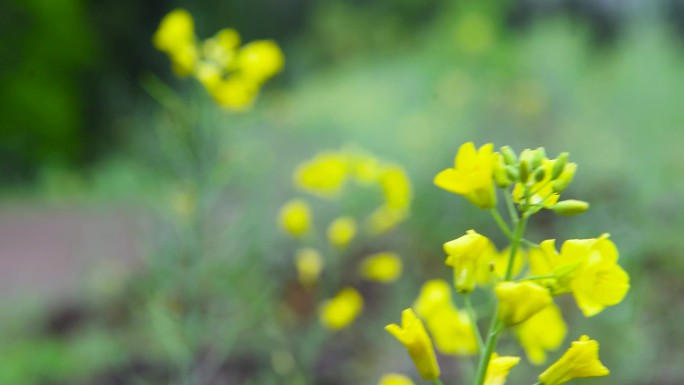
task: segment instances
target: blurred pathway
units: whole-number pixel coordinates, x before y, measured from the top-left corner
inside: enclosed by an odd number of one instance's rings
[[[40,297],[48,300],[75,294],[87,280],[95,279],[94,273],[119,273],[136,260],[141,253],[136,249],[138,229],[132,209],[34,206],[2,206],[0,210],[0,301]]]

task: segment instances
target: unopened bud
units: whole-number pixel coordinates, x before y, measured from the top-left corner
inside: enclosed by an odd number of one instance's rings
[[[535,150],[534,150],[532,154],[531,165],[533,170],[535,170],[539,168],[542,164],[546,156],[545,151],[543,147],[540,147]]]
[[[504,161],[502,154],[494,153],[496,158],[494,163],[493,174],[494,180],[496,184],[499,188],[505,188],[511,185],[512,181],[509,178],[506,171]]]
[[[544,168],[539,168],[535,171],[534,176],[534,178],[536,182],[540,182],[545,179],[546,173]]]
[[[561,192],[567,188],[567,187],[572,181],[574,177],[577,166],[576,163],[568,163],[558,178],[554,181],[553,186],[553,190],[556,192]]]
[[[527,159],[522,159],[520,162],[519,173],[521,182],[525,183],[529,180],[530,174],[529,164]]]
[[[552,170],[551,179],[556,179],[560,176],[568,162],[569,154],[566,152],[562,152],[564,153],[559,154],[558,158],[554,161],[553,169]]]
[[[506,165],[513,165],[517,163],[517,158],[515,152],[508,146],[503,146],[501,149],[501,153],[503,156]]]
[[[505,169],[506,172],[508,177],[513,181],[518,181],[520,176],[517,168],[513,166],[506,166]]]
[[[584,201],[570,199],[572,200],[567,200],[561,201],[557,203],[550,208],[557,214],[567,216],[571,216],[580,214],[588,210],[590,206],[589,203]]]

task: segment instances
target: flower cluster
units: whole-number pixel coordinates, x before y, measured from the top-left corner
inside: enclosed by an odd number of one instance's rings
[[[153,38],[155,47],[168,55],[175,73],[180,77],[193,76],[201,83],[216,102],[222,107],[233,110],[244,110],[250,108],[256,98],[262,85],[269,79],[281,71],[284,65],[284,57],[278,45],[270,40],[253,41],[242,46],[239,33],[234,29],[226,28],[219,31],[212,37],[199,41],[195,34],[193,16],[185,9],[176,9],[167,14],[162,20]]]
[[[298,166],[293,176],[295,186],[301,191],[324,201],[341,198],[347,186],[353,183],[379,192],[383,202],[361,221],[350,215],[340,215],[328,222],[325,236],[317,233],[311,204],[303,198],[296,198],[287,202],[281,207],[278,218],[279,225],[288,234],[303,245],[295,254],[295,265],[300,285],[310,289],[317,288],[319,283],[335,286],[340,279],[319,279],[329,265],[328,274],[339,274],[339,266],[329,266],[339,263],[342,258],[354,256],[354,246],[362,236],[378,236],[391,230],[408,216],[411,200],[411,185],[403,169],[396,165],[384,162],[373,156],[358,150],[325,151]],[[331,331],[340,330],[351,324],[361,312],[364,304],[363,297],[354,287],[348,286],[337,292],[338,287],[331,287],[338,293],[331,298],[322,302],[319,307],[319,318],[322,325]],[[398,254],[388,250],[381,250],[363,256],[358,265],[358,276],[365,280],[385,284],[393,282],[402,274],[402,262]]]
[[[554,159],[548,159],[543,148],[525,150],[518,156],[508,146],[495,153],[492,143],[478,148],[471,142],[461,145],[453,166],[437,174],[434,184],[448,191],[462,195],[478,207],[488,209],[511,244],[500,252],[489,238],[473,230],[444,244],[447,265],[452,267],[456,292],[463,295],[465,310],[459,310],[454,303],[450,286],[445,280],[431,280],[425,283],[413,307],[420,318],[410,317],[402,335],[396,325],[389,325],[387,330],[406,346],[423,379],[439,381],[439,368],[435,366],[433,340],[438,351],[444,354],[481,356],[474,385],[503,385],[511,368],[521,359],[515,356],[500,357],[495,352],[498,337],[503,329],[510,327],[532,365],[545,364],[547,352],[559,348],[568,332],[560,308],[553,302],[556,296],[572,294],[578,307],[586,317],[594,316],[606,308],[621,303],[629,289],[629,275],[618,265],[618,250],[606,233],[595,238],[566,240],[558,251],[553,240],[545,240],[537,244],[524,238],[524,231],[529,218],[542,209],[549,209],[561,215],[576,215],[589,209],[588,203],[576,200],[560,200],[560,196],[572,181],[577,165],[569,162],[566,152]],[[539,385],[558,385],[576,378],[608,375],[609,371],[598,360],[598,343],[582,335],[562,357],[539,376]],[[470,302],[470,293],[479,288],[492,291],[497,301],[485,341],[479,331],[477,314]],[[497,209],[497,188],[502,190],[511,225],[507,223]],[[422,336],[411,339],[406,336],[409,328],[416,329],[412,334]],[[404,312],[403,320],[414,313],[409,309]],[[424,332],[423,319],[432,338]]]

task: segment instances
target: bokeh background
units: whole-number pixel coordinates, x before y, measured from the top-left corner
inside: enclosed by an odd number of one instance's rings
[[[472,228],[503,241],[492,220],[462,199],[433,187],[432,177],[448,165],[462,142],[508,144],[516,149],[544,147],[551,156],[567,150],[580,168],[566,196],[592,202],[590,212],[570,219],[541,214],[532,222],[529,238],[587,238],[610,232],[633,283],[626,301],[588,320],[566,303],[570,340],[586,332],[601,342],[601,358],[612,371],[611,377],[585,383],[684,384],[684,278],[684,205],[684,107],[684,0],[558,0],[550,1],[346,0],[154,1],[10,0],[0,3],[0,358],[0,384],[176,384],[191,378],[177,374],[179,366],[195,372],[197,384],[375,384],[383,372],[396,371],[417,377],[402,347],[381,329],[411,304],[424,280],[451,275],[443,265],[442,243]],[[317,325],[310,298],[297,287],[292,255],[296,246],[275,225],[279,206],[298,193],[291,182],[292,169],[318,151],[355,145],[404,167],[413,181],[414,197],[410,218],[382,242],[402,254],[406,273],[392,286],[363,286],[368,309],[353,326],[338,333],[328,333]],[[245,41],[268,38],[278,41],[286,56],[286,69],[264,89],[253,111],[243,114],[222,113],[189,79],[176,79],[165,56],[153,48],[150,39],[163,15],[179,5],[194,14],[198,36],[203,38],[228,25],[239,30]],[[203,192],[214,204],[203,220],[207,233],[201,241],[205,258],[193,267],[195,286],[197,349],[189,351],[178,332],[179,293],[186,293],[187,275],[179,250],[191,243],[174,197],[184,188],[183,155],[158,145],[159,134],[172,124],[145,87],[159,81],[206,110],[212,166],[211,184]],[[451,384],[474,368],[468,360],[441,357]],[[531,383],[540,369],[522,364],[508,383]]]

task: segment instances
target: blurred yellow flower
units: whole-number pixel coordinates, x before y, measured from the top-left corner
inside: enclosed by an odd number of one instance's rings
[[[284,65],[284,56],[278,45],[274,41],[268,40],[252,41],[245,45],[238,51],[237,58],[239,69],[242,75],[258,84],[260,84],[281,71]]]
[[[539,376],[539,380],[542,385],[559,385],[576,378],[596,377],[609,375],[610,371],[599,361],[598,353],[599,345],[597,341],[591,340],[588,336],[584,335],[577,341],[572,342],[571,347],[564,353],[562,357],[547,369]]]
[[[356,151],[350,156],[351,160],[351,173],[355,179],[357,181],[362,184],[369,185],[377,182],[382,170],[382,164],[378,159],[371,155]]]
[[[519,357],[509,356],[500,356],[496,353],[493,353],[488,364],[485,378],[484,385],[504,385],[511,369],[519,363],[520,359]]]
[[[280,227],[294,237],[299,237],[305,234],[309,231],[311,224],[311,214],[309,206],[303,199],[294,199],[282,206],[279,213],[278,220]]]
[[[383,376],[379,381],[378,385],[414,385],[414,382],[408,377],[400,374],[394,373],[388,373]]]
[[[454,167],[442,171],[435,177],[434,182],[437,186],[448,191],[465,196],[469,200],[478,207],[485,209],[494,207],[496,203],[496,198],[493,179],[493,171],[496,158],[493,152],[493,144],[489,143],[477,150],[472,142],[467,142],[460,147],[455,158]]]
[[[360,271],[363,277],[370,280],[385,283],[393,282],[398,279],[402,271],[402,261],[396,253],[388,252],[381,252],[367,256],[360,264]]]
[[[208,84],[207,90],[219,106],[230,109],[240,111],[249,109],[253,104],[258,94],[258,88],[255,84],[240,76],[232,76],[227,79],[209,83],[205,81],[202,82]]]
[[[367,219],[367,225],[371,234],[378,235],[376,234],[381,234],[390,230],[406,219],[407,215],[407,211],[403,210],[397,210],[391,209],[385,206],[381,206],[372,212],[370,216]]]
[[[465,235],[444,244],[444,250],[447,255],[446,264],[454,268],[454,276],[455,286],[458,291],[464,293],[470,292],[474,290],[477,271],[482,255],[489,249],[491,242],[488,238],[479,234],[473,230],[468,230]]]
[[[402,326],[395,324],[388,325],[385,329],[405,346],[419,373],[424,380],[434,380],[439,378],[440,372],[431,340],[427,333],[423,324],[416,316],[411,309],[407,309],[402,312]]]
[[[319,252],[312,248],[303,248],[298,250],[295,256],[295,264],[299,281],[305,286],[312,286],[317,282],[323,267],[323,259]]]
[[[319,309],[319,318],[323,326],[330,330],[335,331],[345,328],[355,320],[363,309],[363,299],[356,289],[348,287],[339,292],[336,296],[322,303]]]
[[[444,354],[467,356],[475,355],[478,350],[478,344],[474,329],[475,325],[467,314],[458,310],[454,305],[451,299],[451,289],[446,281],[435,279],[424,283],[419,296],[413,306],[420,317],[424,319],[428,329],[433,337],[437,349]]]
[[[332,245],[339,248],[344,248],[351,242],[355,235],[357,227],[354,219],[348,216],[343,216],[335,219],[329,226],[327,232],[328,241]]]
[[[380,175],[380,183],[385,199],[385,206],[394,210],[407,210],[411,201],[411,186],[408,178],[402,167],[391,165],[384,168]]]
[[[165,15],[153,37],[153,43],[156,48],[163,52],[167,53],[172,62],[174,70],[180,76],[186,76],[191,74],[199,57],[195,45],[194,22],[190,13],[184,9],[176,9]]]
[[[294,173],[294,184],[301,189],[323,197],[333,197],[337,196],[345,183],[348,175],[348,159],[344,154],[336,152],[322,152],[314,157],[314,158],[299,165]]]
[[[562,344],[567,332],[567,326],[562,317],[560,310],[555,304],[551,304],[527,320],[516,326],[515,333],[519,341],[526,353],[528,360],[533,364],[540,365],[546,362],[546,351],[557,349]]]
[[[231,28],[225,28],[217,32],[214,37],[206,39],[202,45],[202,53],[207,61],[218,66],[222,71],[230,69],[231,65],[237,54],[237,50],[240,44],[240,36],[238,32]]]
[[[534,283],[526,281],[521,283],[508,281],[499,283],[495,287],[495,293],[499,301],[498,316],[507,326],[515,325],[525,321],[552,303],[552,299],[548,290]]]

